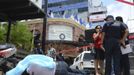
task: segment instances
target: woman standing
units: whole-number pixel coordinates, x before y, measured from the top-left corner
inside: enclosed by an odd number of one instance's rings
[[[95,27],[95,31],[96,31],[93,35],[94,42],[95,56],[95,69],[96,75],[100,75],[103,74],[104,59],[104,51],[105,51],[102,45],[102,37],[101,39],[102,35],[102,32],[101,34],[102,29],[103,28],[99,25]],[[98,66],[100,66],[100,71],[98,70]]]

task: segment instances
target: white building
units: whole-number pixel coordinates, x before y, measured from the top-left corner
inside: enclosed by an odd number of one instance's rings
[[[91,28],[90,26],[91,29],[95,27],[97,25],[102,25],[103,27],[104,23],[104,18],[105,20],[107,12],[107,8],[104,6],[103,5],[101,0],[88,0],[88,5],[89,3],[88,8],[88,16],[89,20],[88,18],[90,25],[91,23]]]

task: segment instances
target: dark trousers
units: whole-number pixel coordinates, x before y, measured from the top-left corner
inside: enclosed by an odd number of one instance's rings
[[[43,52],[41,48],[35,48],[34,51],[35,54],[43,54]]]
[[[120,60],[121,54],[119,40],[118,39],[110,38],[111,39],[107,39],[105,42],[104,46],[106,51],[105,50],[106,56],[105,55],[106,60],[106,64],[105,71],[105,75],[111,75],[112,65],[112,61],[113,59],[113,63],[114,71],[115,75],[121,75],[120,68]]]
[[[125,54],[121,56],[121,72],[123,72],[123,75],[130,75],[130,66],[128,54]]]

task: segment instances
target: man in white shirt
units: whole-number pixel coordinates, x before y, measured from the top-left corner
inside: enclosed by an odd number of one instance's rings
[[[51,44],[47,53],[47,55],[53,58],[54,59],[56,59],[56,49],[52,47],[54,46],[52,45]]]

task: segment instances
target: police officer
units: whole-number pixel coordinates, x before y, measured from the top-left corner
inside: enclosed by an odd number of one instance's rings
[[[114,21],[114,17],[112,15],[108,15],[105,20],[106,20],[106,22],[103,27],[102,34],[102,42],[104,45],[106,56],[106,64],[105,71],[105,75],[111,75],[112,65],[111,63],[113,59],[113,64],[115,75],[121,75],[120,70],[120,60],[121,54],[120,47],[121,43],[124,47],[124,41],[125,37],[124,35],[122,39],[121,36],[121,31],[124,31],[125,33],[126,29],[120,22],[118,22]]]
[[[121,62],[120,60],[121,66],[121,71],[123,74],[124,75],[130,75],[130,66],[128,54],[122,54],[121,57]],[[121,16],[117,16],[116,19],[116,21],[118,21],[122,23],[123,26],[124,24],[124,28],[125,26],[128,32],[128,28],[127,25],[123,22],[123,18]],[[129,40],[127,38],[125,41],[125,45],[129,44]],[[128,33],[127,31],[127,34],[124,34],[124,32],[122,32],[122,37],[123,35],[128,36],[129,31]]]

